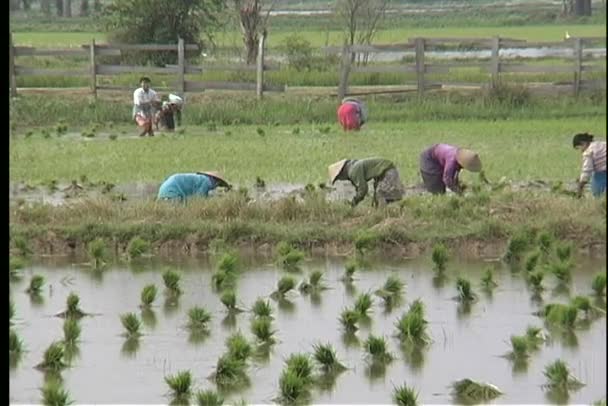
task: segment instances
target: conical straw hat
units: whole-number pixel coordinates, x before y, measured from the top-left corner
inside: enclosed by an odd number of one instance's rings
[[[459,164],[464,168],[472,172],[477,172],[481,171],[482,165],[481,161],[477,153],[473,151],[466,149],[459,149],[456,155],[456,159]]]
[[[199,171],[198,174],[201,174],[213,177],[214,178],[227,185],[229,185],[228,181],[223,177],[223,175],[218,172],[212,171]]]
[[[332,184],[334,183],[336,178],[339,174],[347,161],[347,159],[344,159],[328,166],[328,172],[331,185]]]

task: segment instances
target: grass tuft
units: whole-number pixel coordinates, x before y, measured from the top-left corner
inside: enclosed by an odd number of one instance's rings
[[[93,265],[95,269],[99,269],[103,265],[105,260],[107,257],[107,249],[105,241],[101,238],[96,238],[88,244],[88,252],[93,261]]]
[[[387,363],[391,362],[394,358],[392,354],[387,351],[387,346],[384,337],[379,337],[372,335],[370,335],[364,344],[365,351],[370,355],[373,361],[381,363]]]
[[[282,241],[277,244],[277,262],[281,265],[289,269],[297,267],[299,263],[303,260],[305,256],[303,252],[297,249],[288,243],[283,241]]]
[[[434,246],[432,252],[431,258],[434,265],[434,269],[438,272],[442,272],[445,270],[449,257],[447,248],[443,244],[439,243]]]
[[[352,309],[344,309],[341,314],[339,320],[346,332],[353,332],[359,329],[357,325],[361,317],[360,313]]]
[[[254,303],[252,310],[253,314],[257,317],[263,317],[268,318],[272,317],[272,308],[269,301],[265,300],[262,298],[258,298]]]
[[[476,300],[476,294],[473,292],[470,281],[462,277],[458,277],[456,282],[456,286],[458,294],[457,299],[462,302],[470,302]]]
[[[363,293],[358,296],[355,302],[354,306],[354,310],[359,313],[360,317],[366,317],[370,308],[373,304],[373,299],[369,293]]]
[[[606,292],[606,288],[607,282],[606,272],[600,272],[595,275],[592,282],[592,288],[596,295],[601,296],[605,296]]]
[[[386,305],[389,305],[396,301],[400,298],[403,293],[405,284],[395,275],[390,275],[385,282],[381,289],[375,290],[375,294],[379,297],[384,301]]]
[[[86,314],[79,308],[79,304],[80,300],[78,295],[73,292],[71,292],[68,296],[66,300],[66,307],[65,316],[69,318],[80,318]]]
[[[352,282],[353,280],[353,276],[356,271],[358,267],[357,262],[355,259],[351,259],[346,263],[345,268],[344,275],[342,278],[343,281],[348,282]]]
[[[533,271],[536,267],[539,261],[541,255],[540,251],[534,251],[527,256],[525,262],[525,269],[528,273]]]
[[[299,376],[292,370],[288,369],[284,369],[279,379],[280,399],[282,403],[289,404],[295,404],[302,403],[303,399],[308,398],[309,394],[308,389],[308,384],[305,379]]]
[[[525,336],[514,336],[513,334],[510,338],[512,349],[511,354],[512,358],[517,359],[524,359],[529,356],[528,351],[528,338]]]
[[[302,353],[296,353],[289,356],[286,361],[286,367],[288,371],[292,371],[295,375],[302,379],[307,383],[311,383],[313,369],[310,357],[308,354]]]
[[[427,329],[428,322],[424,319],[424,308],[422,303],[419,299],[410,305],[410,309],[399,318],[395,324],[398,332],[398,336],[401,341],[416,344],[426,344],[430,342],[430,337],[428,336]]]
[[[166,288],[170,293],[175,294],[180,294],[181,290],[179,284],[181,277],[179,273],[170,269],[169,269],[164,272],[162,276],[164,284]]]
[[[196,306],[188,310],[188,322],[187,327],[192,330],[207,330],[212,317],[210,313],[204,308]]]
[[[222,406],[224,402],[224,398],[219,394],[215,391],[211,390],[203,390],[205,391],[200,391],[195,395],[198,406]]]
[[[77,319],[68,317],[64,322],[63,326],[64,338],[64,342],[67,344],[72,344],[76,343],[80,336],[81,332],[81,327]]]
[[[125,335],[128,337],[137,337],[141,335],[140,330],[141,326],[141,322],[135,313],[125,313],[120,316],[121,322],[126,331]]]
[[[171,390],[174,397],[182,399],[189,397],[191,388],[192,380],[191,372],[188,370],[178,372],[174,375],[170,375],[165,377],[165,381]]]
[[[251,329],[252,333],[256,336],[258,340],[264,343],[273,343],[274,341],[273,335],[274,337],[275,332],[272,328],[270,319],[266,317],[261,317],[253,320],[251,325]]]
[[[37,366],[40,368],[46,370],[57,372],[62,370],[67,366],[64,360],[65,350],[64,344],[58,341],[52,343],[45,351],[43,355],[43,361]]]
[[[393,395],[393,400],[396,405],[401,406],[416,406],[418,403],[417,399],[419,394],[413,389],[404,384],[402,386],[394,388]]]
[[[330,343],[324,344],[319,343],[313,345],[313,356],[315,360],[321,367],[324,372],[337,372],[342,371],[346,369],[344,365],[340,363],[337,357],[336,351]]]
[[[233,311],[237,310],[236,303],[237,302],[236,295],[235,291],[231,289],[226,289],[221,293],[220,300],[222,304],[226,307],[228,311]]]
[[[296,283],[295,279],[289,276],[284,276],[278,281],[277,285],[277,289],[276,293],[281,297],[282,297],[291,290],[295,288],[296,284]]]
[[[22,340],[17,333],[17,332],[10,328],[9,333],[9,353],[16,354],[20,354],[23,350],[23,342]]]
[[[571,258],[572,253],[573,249],[572,244],[567,242],[562,242],[558,244],[557,243],[555,253],[556,251],[556,255],[561,262],[568,262]]]
[[[150,249],[150,243],[142,238],[137,236],[130,241],[127,249],[128,253],[130,259],[134,259],[138,258],[147,253]]]
[[[157,295],[157,289],[155,285],[153,284],[149,284],[144,287],[140,295],[141,303],[143,307],[150,307],[154,301]]]
[[[69,392],[62,387],[61,383],[56,380],[51,380],[43,384],[45,385],[41,388],[42,400],[42,404],[46,406],[65,406],[70,405],[74,403],[70,398]]]
[[[228,350],[229,356],[240,361],[245,362],[251,356],[252,350],[251,344],[247,340],[239,331],[227,338],[226,343]]]
[[[484,273],[481,279],[481,284],[483,288],[488,289],[492,289],[499,285],[494,281],[492,269],[488,268],[484,271]]]
[[[41,293],[42,287],[44,284],[45,278],[41,275],[35,275],[31,277],[30,283],[27,292],[31,294],[37,295]]]
[[[244,360],[235,358],[229,354],[223,354],[218,360],[213,376],[213,378],[217,385],[221,387],[226,386],[232,386],[244,381],[246,378],[246,364]]]
[[[546,386],[552,389],[557,389],[567,391],[571,389],[577,389],[585,385],[572,375],[566,363],[559,359],[545,367],[543,373],[547,380]]]

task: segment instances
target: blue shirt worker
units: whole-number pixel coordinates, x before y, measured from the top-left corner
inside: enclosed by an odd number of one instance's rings
[[[184,173],[173,174],[163,182],[159,189],[157,200],[173,200],[184,201],[192,197],[208,197],[210,191],[218,187],[224,187],[230,190],[230,185],[220,173],[210,171],[206,172]]]

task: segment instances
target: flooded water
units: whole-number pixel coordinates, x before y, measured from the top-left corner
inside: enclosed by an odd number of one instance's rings
[[[329,341],[337,350],[338,356],[349,369],[337,377],[333,388],[312,390],[312,402],[326,404],[390,404],[393,387],[406,383],[419,391],[419,403],[449,404],[454,402],[450,392],[451,382],[466,378],[492,382],[505,393],[493,402],[497,404],[538,404],[554,402],[541,387],[545,382],[542,370],[547,364],[561,357],[569,365],[574,375],[586,384],[582,389],[570,393],[569,403],[588,404],[606,397],[606,319],[601,318],[566,339],[556,335],[532,354],[526,368],[517,367],[501,356],[510,350],[509,336],[523,334],[528,325],[543,327],[543,321],[533,314],[539,308],[520,273],[515,273],[497,263],[452,261],[448,264],[447,279],[443,286],[438,285],[427,259],[378,262],[356,274],[356,279],[351,287],[340,281],[345,266],[342,259],[330,258],[305,262],[302,273],[295,275],[299,281],[311,270],[322,270],[328,289],[315,298],[296,291],[288,294],[288,303],[272,301],[278,340],[266,360],[253,359],[247,372],[252,384],[242,390],[227,395],[228,400],[259,404],[272,402],[278,393],[278,380],[286,357],[295,352],[311,352],[313,343]],[[77,403],[159,404],[169,402],[164,376],[186,369],[192,370],[194,390],[215,388],[208,378],[225,348],[224,341],[229,334],[239,330],[249,338],[251,314],[246,311],[229,320],[217,293],[211,289],[212,267],[207,260],[168,264],[145,262],[129,266],[113,266],[100,274],[78,264],[82,259],[50,258],[25,270],[22,281],[11,281],[10,293],[16,307],[16,330],[24,341],[27,351],[15,368],[10,368],[10,403],[39,403],[44,374],[34,368],[51,342],[62,338],[62,319],[52,316],[64,309],[67,295],[73,291],[80,295],[82,309],[95,315],[81,319],[82,333],[77,356],[62,374],[64,385]],[[393,273],[407,283],[403,304],[388,314],[375,297],[370,323],[363,325],[355,337],[362,342],[371,333],[385,336],[390,350],[397,358],[382,371],[370,371],[361,346],[344,337],[337,318],[344,308],[353,304],[358,293],[374,291]],[[404,354],[394,336],[394,323],[417,297],[425,303],[432,345],[418,354]],[[249,308],[258,296],[269,296],[285,272],[266,260],[249,260],[239,278],[237,296],[241,307]],[[144,334],[135,345],[123,338],[119,315],[126,312],[142,313],[138,307],[141,288],[152,282],[160,289],[153,311],[144,320]],[[456,275],[469,277],[476,289],[483,269],[493,266],[498,286],[490,296],[477,289],[479,297],[466,314],[454,299]],[[213,315],[210,335],[202,341],[193,340],[185,328],[187,310],[196,305],[206,307]],[[568,294],[591,294],[590,283],[593,273],[606,269],[605,262],[578,262]],[[167,264],[181,270],[183,294],[175,306],[164,300],[161,272]],[[32,274],[43,274],[47,282],[41,303],[32,301],[24,291]],[[554,289],[555,281],[549,276],[543,283],[546,288],[542,296],[544,302],[567,302],[568,296]]]

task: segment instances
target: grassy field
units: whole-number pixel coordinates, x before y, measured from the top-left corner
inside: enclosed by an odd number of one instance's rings
[[[108,181],[114,183],[137,181],[160,182],[173,172],[214,169],[223,171],[230,180],[238,185],[252,185],[257,175],[270,182],[325,183],[327,165],[345,157],[361,158],[371,156],[383,156],[396,162],[406,184],[419,182],[418,156],[425,147],[438,142],[452,143],[477,150],[482,157],[488,178],[496,180],[504,176],[513,180],[542,180],[573,182],[579,173],[581,155],[571,148],[571,137],[575,132],[588,131],[602,137],[606,132],[605,117],[583,118],[493,121],[489,120],[452,120],[387,123],[370,122],[362,132],[345,134],[336,125],[262,126],[231,126],[214,128],[188,127],[185,133],[146,139],[135,138],[136,128],[126,127],[127,135],[121,135],[113,142],[103,135],[89,140],[76,135],[45,139],[40,136],[12,139],[10,145],[10,180],[37,183],[53,180],[72,180],[84,175],[92,181]],[[463,174],[464,181],[471,179],[473,175]],[[296,127],[300,134],[293,134]]]
[[[374,42],[381,43],[406,42],[409,38],[422,37],[486,37],[499,36],[536,41],[562,41],[567,30],[571,36],[605,36],[606,24],[556,24],[558,25],[486,26],[387,29],[379,31]],[[13,40],[16,45],[40,47],[79,47],[84,44],[88,44],[93,38],[97,42],[102,43],[106,41],[105,34],[100,32],[32,32],[13,32]],[[298,35],[310,42],[313,47],[321,47],[327,45],[342,45],[342,31],[334,30],[327,32],[320,30],[309,31],[304,29],[296,31]],[[242,46],[239,32],[218,33],[217,42],[219,46]],[[275,32],[271,30],[268,39],[268,47],[274,47],[281,46],[287,37],[295,33],[291,31],[283,30]]]

